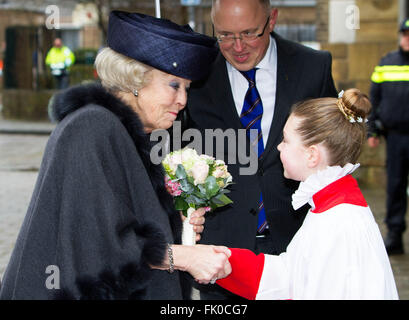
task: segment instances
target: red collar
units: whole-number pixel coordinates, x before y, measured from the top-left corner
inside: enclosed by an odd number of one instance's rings
[[[350,175],[346,175],[345,177],[341,178],[330,184],[315,194],[314,194],[312,198],[315,205],[315,209],[310,212],[317,213],[321,213],[341,203],[346,203],[366,207],[368,206],[359,188],[356,180]]]

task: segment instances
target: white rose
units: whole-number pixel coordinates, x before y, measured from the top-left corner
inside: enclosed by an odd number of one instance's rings
[[[168,164],[172,174],[174,175],[176,171],[179,164],[182,164],[182,157],[180,153],[172,153],[174,154],[170,154],[168,159],[167,160],[167,164]]]
[[[193,167],[196,162],[200,159],[199,156],[195,150],[190,148],[186,148],[181,151],[181,155],[182,163],[186,171],[190,171]]]
[[[209,167],[207,163],[204,161],[200,160],[195,162],[191,170],[190,169],[190,174],[193,176],[195,185],[204,183],[206,179],[208,176],[209,171]]]
[[[216,160],[215,162],[215,166],[224,166],[225,164],[226,163],[222,160]]]
[[[206,164],[211,164],[215,161],[214,157],[209,156],[205,154],[201,154],[203,155],[200,155],[200,159],[204,160],[208,163]]]

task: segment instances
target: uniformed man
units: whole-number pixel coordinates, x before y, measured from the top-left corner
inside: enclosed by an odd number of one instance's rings
[[[399,49],[389,53],[381,59],[380,64],[376,66],[371,78],[372,82],[370,95],[373,108],[369,120],[368,141],[369,147],[378,147],[380,134],[386,138],[387,154],[387,209],[385,222],[388,229],[385,244],[388,254],[402,254],[404,251],[402,239],[402,235],[406,228],[405,215],[407,208],[407,196],[406,192],[408,184],[409,164],[409,18],[401,23],[399,31],[400,35],[400,42]]]
[[[50,67],[52,75],[55,77],[58,90],[59,89],[63,89],[69,87],[69,69],[71,65],[75,62],[75,57],[72,51],[68,47],[63,45],[61,38],[56,38],[54,41],[53,47],[51,48],[46,57],[46,65]]]

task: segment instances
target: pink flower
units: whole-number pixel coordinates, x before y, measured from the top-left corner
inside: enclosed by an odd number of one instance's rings
[[[166,176],[165,179],[165,185],[167,190],[173,197],[181,195],[182,191],[180,187],[181,187],[179,182],[175,182],[171,180],[170,180],[168,176]]]

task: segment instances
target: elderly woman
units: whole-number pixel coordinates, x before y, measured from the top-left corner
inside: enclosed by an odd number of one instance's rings
[[[178,114],[185,107],[190,81],[202,78],[217,53],[213,40],[169,21],[143,15],[115,11],[110,14],[108,38],[108,46],[97,55],[95,66],[103,86],[94,84],[70,88],[56,96],[51,103],[51,114],[59,123],[50,137],[29,208],[3,280],[0,295],[1,299],[52,299],[57,298],[80,299],[182,299],[179,270],[189,272],[197,282],[205,283],[228,274],[231,270],[225,253],[218,253],[213,246],[186,246],[174,244],[179,237],[181,217],[173,208],[172,198],[166,191],[161,165],[154,165],[149,158],[151,145],[149,135],[154,129],[167,129],[171,127]],[[198,210],[196,220],[197,232],[202,230],[204,210]]]

